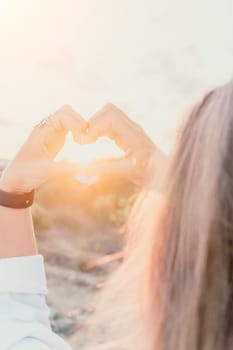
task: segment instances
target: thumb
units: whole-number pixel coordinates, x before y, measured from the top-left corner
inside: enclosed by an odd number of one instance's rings
[[[103,136],[100,131],[98,127],[89,124],[85,134],[82,135],[82,144],[90,144],[95,142],[99,137]]]

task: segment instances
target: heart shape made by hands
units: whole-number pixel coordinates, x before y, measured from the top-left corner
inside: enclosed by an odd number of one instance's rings
[[[78,134],[73,132],[74,141],[82,144],[79,153],[76,145],[76,151],[73,145],[71,150],[71,144],[65,156],[66,160],[77,155],[81,155],[82,162],[86,163],[85,165],[81,164],[79,159],[73,159],[72,162],[82,179],[85,178],[87,183],[91,183],[99,176],[107,174],[113,174],[123,176],[140,185],[145,180],[147,171],[154,163],[152,154],[154,154],[156,147],[140,126],[131,119],[122,111],[117,107],[111,104],[107,104],[103,109],[98,112],[86,123],[88,127],[83,128],[82,135],[78,131]],[[99,145],[104,141],[98,140],[105,137],[105,144],[102,144],[102,153],[96,161],[89,161],[98,158],[98,153]],[[120,157],[112,157],[111,152],[116,154],[116,150],[121,151]],[[89,149],[88,156],[84,154],[84,148]],[[115,142],[115,152],[112,152],[112,146]],[[68,147],[66,142],[65,149]],[[110,151],[110,153],[104,153]]]

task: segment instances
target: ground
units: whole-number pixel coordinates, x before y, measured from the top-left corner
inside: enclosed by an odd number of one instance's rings
[[[76,230],[65,225],[55,224],[48,230],[37,230],[37,236],[40,253],[44,255],[49,290],[48,297],[48,301],[51,311],[51,320],[54,331],[65,338],[71,344],[74,349],[84,347],[86,340],[86,333],[88,325],[88,321],[95,309],[96,296],[100,295],[104,287],[105,282],[110,274],[120,263],[120,259],[105,263],[106,255],[110,254],[110,259],[113,254],[120,252],[122,247],[122,234],[117,229],[110,226],[104,228],[99,227],[92,219],[82,218],[89,225],[83,225],[83,230]]]

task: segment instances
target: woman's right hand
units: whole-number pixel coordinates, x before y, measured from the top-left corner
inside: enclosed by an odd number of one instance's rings
[[[159,157],[164,158],[165,156],[160,152],[141,127],[133,121],[122,111],[113,104],[108,104],[90,119],[88,132],[85,138],[85,143],[93,143],[100,137],[106,136],[114,140],[117,145],[125,152],[125,157],[118,159],[97,161],[92,168],[90,165],[90,172],[94,171],[99,175],[109,173],[113,173],[122,175],[139,185],[144,185],[153,175],[153,171],[155,162],[159,161]]]
[[[78,164],[70,164],[66,162],[55,162],[54,159],[65,143],[66,136],[68,132],[72,132],[74,140],[78,143],[81,143],[81,138],[86,132],[88,125],[82,117],[69,106],[64,106],[48,118],[46,123],[43,125],[35,127],[12,161],[9,164],[3,173],[0,180],[0,188],[6,192],[25,193],[36,189],[56,174],[67,173],[77,174],[80,167]]]

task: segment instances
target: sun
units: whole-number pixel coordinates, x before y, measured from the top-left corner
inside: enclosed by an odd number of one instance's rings
[[[68,133],[65,145],[57,157],[57,160],[65,160],[82,164],[88,164],[99,159],[108,158],[113,158],[122,157],[125,153],[117,147],[113,141],[106,138],[101,138],[97,140],[94,144],[88,145],[79,145],[75,143],[71,134],[72,133]]]

